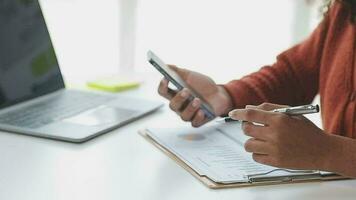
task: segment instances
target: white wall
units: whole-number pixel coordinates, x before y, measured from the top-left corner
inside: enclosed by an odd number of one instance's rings
[[[145,72],[151,71],[145,60],[145,53],[149,48],[155,51],[167,62],[202,72],[211,76],[219,82],[225,82],[232,79],[237,78],[257,70],[264,65],[273,63],[278,54],[296,42],[306,37],[310,31],[309,21],[310,11],[303,0],[270,0],[266,1],[254,0],[247,1],[242,0],[140,0],[138,6],[138,18],[136,60],[137,70]]]
[[[119,4],[117,0],[40,0],[51,34],[58,58],[60,62],[61,68],[66,80],[70,82],[79,82],[99,76],[117,73],[120,60],[119,59]]]
[[[46,17],[62,69],[66,79],[70,82],[118,73],[120,68],[126,70],[133,68],[137,71],[145,74],[156,73],[146,62],[146,51],[151,48],[168,63],[172,63],[205,73],[213,77],[221,83],[242,76],[258,69],[263,65],[273,63],[276,55],[307,35],[311,29],[308,21],[310,9],[306,8],[303,0],[271,0],[265,1],[255,0],[111,0],[40,0]]]

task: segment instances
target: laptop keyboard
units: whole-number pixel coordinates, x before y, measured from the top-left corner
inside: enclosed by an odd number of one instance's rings
[[[72,91],[65,91],[52,98],[40,103],[34,104],[24,108],[9,112],[5,113],[0,116],[0,123],[10,125],[27,128],[37,128],[55,121],[70,117],[90,109],[97,107],[106,103],[116,98],[115,97],[102,95],[93,94],[84,92]]]

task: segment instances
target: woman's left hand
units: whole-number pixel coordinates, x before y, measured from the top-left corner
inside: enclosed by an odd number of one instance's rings
[[[254,160],[257,162],[281,168],[300,169],[324,169],[327,161],[327,156],[330,151],[330,147],[328,144],[328,135],[326,134],[309,120],[303,116],[289,116],[282,113],[270,112],[268,111],[286,106],[265,103],[258,106],[247,106],[246,109],[237,109],[230,112],[229,114],[233,119],[247,121],[243,123],[242,127],[245,134],[251,137],[245,144],[245,148],[247,152],[251,152]],[[266,125],[264,126],[256,125],[251,122],[255,122]]]

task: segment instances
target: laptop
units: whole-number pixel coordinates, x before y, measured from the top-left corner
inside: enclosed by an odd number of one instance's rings
[[[1,0],[0,5],[0,130],[28,135],[73,142],[84,142],[94,137],[126,124],[158,109],[162,104],[158,102],[112,94],[88,92],[66,89],[63,80],[54,50],[38,0]]]

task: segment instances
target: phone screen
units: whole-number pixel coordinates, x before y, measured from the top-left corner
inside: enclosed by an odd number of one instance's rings
[[[182,78],[173,70],[169,67],[151,51],[148,51],[147,56],[148,56],[148,60],[160,73],[164,75],[164,77],[174,85],[178,90],[182,90],[184,88],[189,88],[188,86]],[[208,103],[202,102],[201,108],[205,114],[205,115],[208,119],[212,119],[216,117],[211,107],[207,104]],[[190,99],[191,100],[195,97],[199,97],[192,89],[191,91],[193,96],[195,96]],[[199,99],[203,100],[202,98]]]

